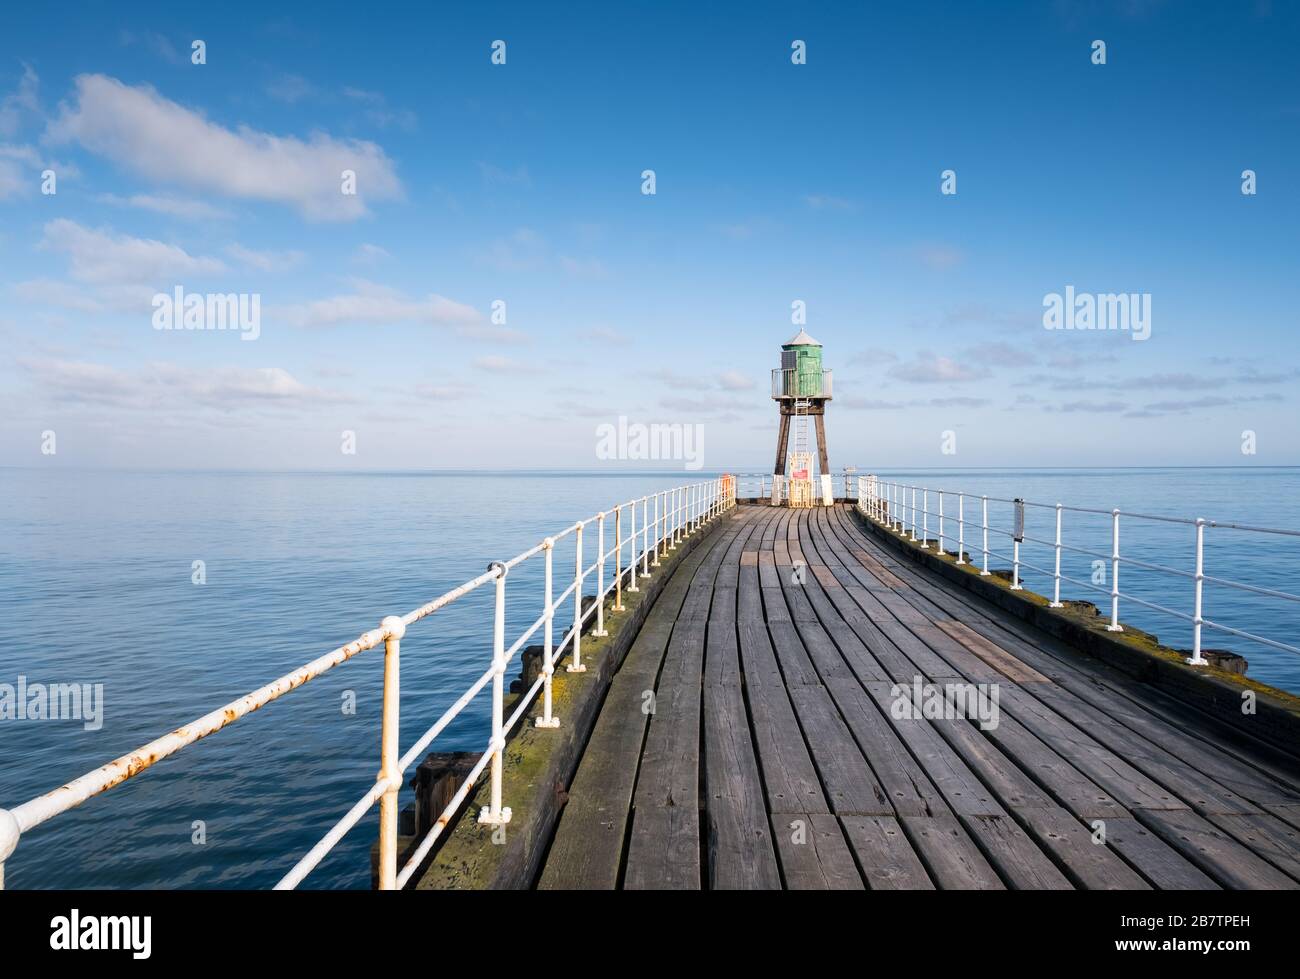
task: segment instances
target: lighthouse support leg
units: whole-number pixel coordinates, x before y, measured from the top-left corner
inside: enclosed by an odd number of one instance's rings
[[[824,405],[822,405],[814,416],[816,427],[816,434],[818,445],[820,471],[821,497],[823,505],[830,506],[834,500],[833,495],[832,478],[830,473],[824,423]]]
[[[816,428],[816,435],[818,446],[820,472],[824,475],[830,474],[824,422],[824,408],[814,415]]]
[[[784,475],[787,457],[789,430],[789,415],[782,406],[774,469],[774,475]]]

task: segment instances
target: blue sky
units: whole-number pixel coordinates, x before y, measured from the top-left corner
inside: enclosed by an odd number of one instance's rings
[[[328,4],[276,15],[260,5],[72,4],[56,17],[32,4],[11,9],[0,45],[0,374],[0,464],[268,468],[597,468],[595,426],[614,421],[701,424],[707,468],[769,468],[777,417],[767,386],[798,299],[836,377],[828,424],[833,467],[1300,464],[1295,290],[1300,189],[1300,8],[1287,3],[1067,2],[1021,4],[581,4],[379,5]],[[1080,292],[1150,294],[1152,336],[1043,329],[1043,298],[1070,285]],[[260,335],[152,329],[150,296],[175,289],[261,296]],[[338,193],[342,166],[357,170],[357,196]],[[940,194],[941,171],[956,171],[957,194]],[[1242,170],[1257,172],[1258,193],[1242,195]],[[42,432],[56,432],[57,455],[41,456]],[[806,41],[807,64],[791,64],[792,41]],[[191,64],[192,40],[205,41],[207,64]],[[1256,432],[1257,455],[1241,454],[1243,431]],[[642,194],[642,170],[656,171],[656,194]],[[355,431],[356,455],[340,452],[342,431]],[[1093,40],[1106,41],[1106,64],[1091,63]],[[495,39],[506,41],[506,64],[490,63]],[[45,170],[57,174],[57,194],[40,193]],[[506,324],[491,321],[495,300],[505,302]]]

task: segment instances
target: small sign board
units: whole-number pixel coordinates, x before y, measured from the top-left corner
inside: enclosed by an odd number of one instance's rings
[[[1023,542],[1024,537],[1025,515],[1025,505],[1023,499],[1017,498],[1014,501],[1015,513],[1014,540],[1017,542]]]

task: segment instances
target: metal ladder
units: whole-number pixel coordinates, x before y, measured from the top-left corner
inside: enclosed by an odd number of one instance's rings
[[[796,399],[794,407],[795,431],[795,445],[794,452],[799,453],[807,453],[809,440],[808,429],[810,401],[806,399]]]

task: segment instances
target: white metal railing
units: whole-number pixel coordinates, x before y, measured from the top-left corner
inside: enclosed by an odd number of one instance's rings
[[[801,371],[794,369],[774,368],[771,372],[771,396],[776,399],[823,398],[832,398],[832,390],[833,372],[828,369],[809,371]]]
[[[1061,582],[1105,593],[1109,599],[1109,631],[1123,632],[1119,619],[1121,599],[1191,624],[1191,665],[1207,665],[1202,653],[1202,631],[1205,627],[1270,647],[1300,654],[1300,647],[1204,618],[1204,583],[1208,583],[1286,602],[1300,602],[1300,595],[1205,574],[1205,532],[1207,528],[1298,538],[1300,531],[1269,528],[1197,518],[1193,519],[1033,502],[883,481],[874,476],[861,476],[858,485],[858,508],[864,515],[929,550],[929,517],[937,517],[937,552],[946,556],[951,537],[945,535],[945,520],[957,523],[956,564],[967,565],[967,523],[975,523],[980,535],[981,576],[989,575],[989,555],[1011,561],[1011,589],[1022,590],[1020,574],[1022,566],[1050,577],[1054,583],[1050,608],[1061,608]],[[1126,520],[1152,521],[1191,528],[1195,557],[1192,571],[1122,555],[1120,545],[1121,516]],[[1193,583],[1190,612],[1184,612],[1120,591],[1120,572],[1123,565],[1189,580]],[[1109,516],[1109,548],[1103,551],[1066,544],[1062,538],[1063,512]],[[1087,556],[1109,565],[1109,588],[1062,574],[1061,567],[1062,551]],[[1054,535],[1052,541],[1028,536],[1024,531],[1026,507],[1050,511],[1054,514]],[[1021,556],[1022,541],[1053,548],[1055,566],[1049,570],[1027,562]],[[989,525],[989,502],[1012,505],[1012,530]],[[1011,539],[1012,553],[1008,555],[989,549],[989,532]],[[978,503],[978,516],[967,519],[966,502]],[[937,510],[930,510],[930,494],[937,496]],[[921,537],[917,537],[918,517],[921,523]]]
[[[542,704],[538,728],[558,728],[560,720],[552,713],[552,681],[557,655],[571,654],[566,670],[581,673],[581,632],[593,613],[596,619],[595,635],[605,635],[604,600],[613,592],[612,612],[622,612],[624,583],[630,593],[685,538],[735,505],[735,477],[724,476],[639,497],[577,522],[508,561],[494,561],[484,573],[403,616],[388,616],[374,629],[262,687],[72,781],[9,810],[0,809],[0,889],[4,881],[4,865],[25,832],[111,788],[381,642],[385,648],[380,768],[376,782],[319,842],[276,884],[277,889],[295,888],[378,801],[380,807],[379,888],[392,890],[407,883],[486,768],[490,765],[490,802],[477,817],[484,824],[508,823],[511,814],[502,797],[502,754],[508,734],[541,692]],[[399,756],[400,645],[407,628],[489,582],[495,585],[492,663],[405,753]],[[400,872],[397,867],[398,794],[406,771],[487,684],[491,683],[491,736],[483,754]],[[544,612],[507,648],[505,642],[506,583],[509,571],[540,554],[544,561]],[[509,718],[504,717],[505,672],[512,658],[539,629],[544,630],[542,675],[518,699]],[[557,596],[553,594],[553,556],[556,542],[572,534],[576,538],[573,582]],[[573,601],[573,623],[555,643],[552,629],[559,607],[571,597]],[[598,551],[592,564],[583,564],[583,533],[595,523]],[[596,600],[584,608],[582,587],[591,573],[597,576]],[[605,550],[605,524],[612,514],[615,546]],[[609,585],[605,583],[606,562],[613,556],[614,568]],[[626,568],[622,563],[625,546],[632,556]],[[630,532],[624,537],[625,513]]]

